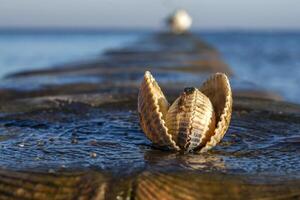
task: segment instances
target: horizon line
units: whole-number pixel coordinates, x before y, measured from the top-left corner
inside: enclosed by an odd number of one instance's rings
[[[0,32],[12,32],[16,31],[25,32],[33,32],[31,31],[40,32],[148,32],[167,31],[167,28],[160,28],[138,27],[84,27],[76,26],[78,27],[60,26],[49,26],[45,27],[37,26],[0,26]],[[208,32],[212,31],[216,32],[220,31],[221,32],[257,32],[261,31],[266,32],[299,32],[300,28],[273,27],[265,27],[267,28],[259,27],[204,27],[202,28],[191,28],[190,32]]]

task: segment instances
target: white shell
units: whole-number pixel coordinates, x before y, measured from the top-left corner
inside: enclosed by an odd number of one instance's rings
[[[232,98],[232,92],[228,78],[225,74],[221,73],[217,73],[214,75],[204,83],[202,85],[199,90],[204,93],[208,97],[212,103],[216,114],[216,118],[217,122],[216,127],[214,134],[201,151],[204,152],[210,149],[215,146],[221,141],[228,129],[231,119],[233,99]]]
[[[204,152],[210,149],[220,142],[228,129],[231,117],[232,107],[232,94],[228,78],[225,74],[219,73],[214,75],[201,86],[200,90],[193,88],[187,88],[175,101],[170,108],[168,102],[157,83],[150,73],[146,72],[142,82],[138,98],[138,109],[141,127],[148,138],[155,144],[162,147],[166,147],[170,149],[189,151],[197,151]]]
[[[169,104],[157,83],[153,77],[150,72],[146,72],[143,79],[140,89],[138,97],[138,112],[139,114],[141,127],[148,138],[155,144],[162,147],[167,147],[167,148],[179,150],[178,146],[175,143],[172,139],[172,135],[168,134],[168,129],[165,124],[165,120]]]
[[[198,89],[194,88],[186,88],[180,97],[175,100],[175,101],[169,109],[167,115],[167,126],[169,129],[169,134],[171,134],[176,143],[182,150],[186,150],[188,151],[200,149],[205,145],[208,139],[209,139],[215,128],[215,116],[212,105],[209,99],[202,93]]]

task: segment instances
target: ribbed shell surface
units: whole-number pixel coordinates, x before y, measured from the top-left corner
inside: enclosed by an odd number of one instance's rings
[[[164,147],[171,149],[179,150],[178,146],[174,142],[170,134],[168,134],[168,129],[165,123],[166,116],[169,106],[168,102],[157,83],[153,77],[150,72],[146,72],[143,79],[140,89],[138,97],[138,109],[141,127],[148,138],[155,144],[159,146]]]
[[[187,151],[195,150],[203,147],[209,139],[212,134],[211,134],[215,128],[215,116],[212,104],[208,98],[196,88],[189,88],[184,91],[179,98],[177,98],[168,111],[166,119],[167,126],[169,129],[169,134],[172,134],[173,139],[180,148],[181,149]]]
[[[204,152],[210,149],[220,142],[223,137],[228,129],[230,123],[232,110],[232,104],[233,100],[232,97],[232,93],[229,81],[226,75],[222,73],[217,73],[209,79],[200,87],[200,91],[208,97],[212,103],[216,114],[216,119],[217,121],[216,128],[213,135],[210,140],[206,143],[205,147],[201,149],[201,152]]]

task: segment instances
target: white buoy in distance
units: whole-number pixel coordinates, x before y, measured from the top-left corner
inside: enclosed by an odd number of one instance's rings
[[[180,10],[176,10],[172,15],[168,17],[167,22],[169,27],[172,32],[176,34],[180,34],[184,33],[188,31],[192,24],[192,19],[189,14],[188,14],[186,10],[182,9],[178,9]]]

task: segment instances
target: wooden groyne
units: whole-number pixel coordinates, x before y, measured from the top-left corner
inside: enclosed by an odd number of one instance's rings
[[[212,73],[223,72],[230,76],[233,81],[237,76],[223,60],[216,49],[192,34],[175,35],[167,33],[156,33],[123,48],[110,50],[95,60],[40,70],[22,72],[10,75],[1,81],[4,85],[0,90],[0,199],[233,199],[258,198],[271,199],[276,198],[287,199],[300,198],[300,178],[299,141],[300,105],[279,101],[278,95],[255,88],[242,88],[233,83],[234,100],[232,121],[228,132],[219,146],[204,154],[182,154],[155,149],[140,130],[136,110],[138,88],[144,72],[148,70],[153,73],[171,101],[187,86],[199,86],[204,79]]]

